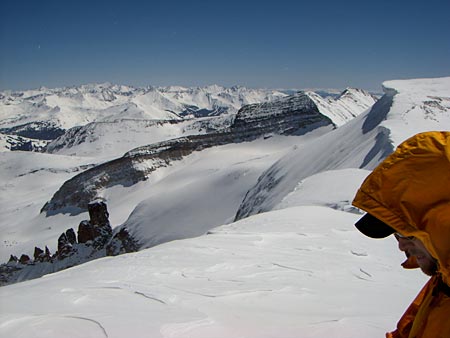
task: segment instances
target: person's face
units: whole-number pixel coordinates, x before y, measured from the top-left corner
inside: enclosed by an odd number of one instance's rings
[[[438,269],[437,260],[431,256],[423,244],[418,238],[412,237],[403,237],[396,235],[399,245],[399,249],[404,252],[408,256],[415,256],[416,260],[422,271],[426,274],[430,276],[434,275]]]

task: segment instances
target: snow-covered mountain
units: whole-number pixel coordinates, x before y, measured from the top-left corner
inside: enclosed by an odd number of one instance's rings
[[[369,111],[337,129],[293,150],[268,170],[258,179],[258,183],[249,191],[238,212],[236,220],[257,213],[271,210],[277,206],[287,194],[295,190],[303,179],[322,171],[346,168],[362,168],[371,170],[400,143],[407,138],[419,132],[433,130],[450,130],[450,100],[449,96],[450,78],[429,79],[397,81],[388,81],[383,84],[385,94]]]
[[[384,82],[385,94],[369,111],[361,108],[350,121],[342,125],[335,117],[348,118],[354,113],[328,116],[311,94],[302,93],[240,108],[236,113],[191,120],[179,119],[169,126],[181,126],[180,143],[168,138],[128,151],[127,155],[99,165],[87,142],[78,140],[77,147],[85,146],[82,158],[55,153],[0,152],[1,180],[2,256],[6,261],[10,254],[33,253],[35,245],[55,252],[56,237],[88,218],[87,213],[40,213],[41,207],[74,178],[95,188],[95,195],[107,203],[114,235],[124,228],[146,249],[136,253],[102,259],[38,279],[0,288],[1,297],[6,301],[0,316],[0,334],[12,337],[30,334],[29,328],[33,326],[33,336],[79,335],[177,337],[299,337],[341,336],[346,337],[377,337],[395,326],[395,322],[424,280],[420,273],[401,271],[399,265],[403,259],[393,240],[372,241],[359,234],[352,225],[360,215],[350,204],[356,189],[367,174],[406,137],[424,130],[450,129],[450,78]],[[101,167],[120,170],[126,158],[132,159],[129,172],[146,172],[145,179],[104,185],[113,175]],[[301,108],[303,119],[283,108],[290,100]],[[293,132],[292,123],[302,130],[301,120],[313,124],[319,116],[319,127]],[[106,129],[99,139],[119,138],[120,132]],[[392,305],[381,314],[378,310],[386,296]],[[129,123],[126,135],[132,139],[134,125]],[[144,126],[142,130],[165,126],[166,121],[160,125]],[[230,136],[226,142],[215,137],[220,134]],[[204,147],[204,139],[214,140],[212,145]],[[202,140],[195,147],[185,141]],[[398,283],[391,283],[393,273],[399,278]],[[245,130],[251,130],[253,136],[245,138]],[[84,175],[92,175],[90,180],[79,179]],[[165,158],[167,151],[178,156]]]
[[[1,150],[39,150],[48,144],[47,152],[68,155],[101,157],[106,160],[118,157],[132,148],[187,135],[206,133],[211,126],[213,130],[228,128],[233,117],[242,106],[259,103],[275,101],[288,96],[280,91],[239,87],[226,88],[218,86],[187,88],[180,87],[138,88],[106,84],[57,89],[42,88],[38,90],[19,92],[5,92],[0,94],[0,128]],[[376,101],[368,92],[348,88],[340,97],[348,97],[347,101],[354,101],[346,116],[342,116],[343,99],[324,99],[312,92],[307,93],[315,102],[321,113],[332,119],[335,125],[340,125],[370,107]]]
[[[112,158],[120,155],[112,150],[119,144],[122,153],[134,147],[180,136],[181,132],[172,130],[170,122],[204,116],[212,116],[229,113],[235,113],[242,105],[272,100],[287,95],[275,90],[253,89],[242,87],[225,88],[218,86],[188,88],[180,87],[153,87],[137,88],[106,83],[104,84],[92,84],[74,87],[50,89],[46,88],[19,92],[0,92],[0,144],[2,150],[30,149],[39,149],[69,130],[69,135],[52,147],[52,151],[58,150],[63,154],[88,156],[86,148],[91,149],[91,153],[98,153],[101,148],[104,157]],[[166,136],[156,130],[157,135],[132,145],[121,144],[112,140],[125,139],[116,135],[105,140],[104,135],[105,128],[124,134],[128,131],[122,129],[122,124],[128,124],[128,130],[140,134],[155,134],[154,122],[148,130],[149,124],[141,121],[151,121],[167,122],[164,129],[169,129]],[[80,143],[80,136],[84,142],[95,143],[98,139],[98,144],[91,144],[83,149],[62,149],[62,144],[67,143],[72,148]],[[28,138],[25,147],[23,140],[16,141],[14,137]],[[83,136],[75,135],[77,131]]]
[[[66,130],[76,126],[82,126],[95,121],[107,121],[119,119],[167,120],[180,119],[180,115],[205,116],[236,112],[243,105],[270,100],[287,95],[275,90],[253,89],[242,87],[225,88],[220,86],[196,87],[192,88],[176,87],[153,87],[137,88],[104,83],[106,84],[92,84],[74,87],[52,89],[42,88],[37,90],[17,92],[4,92],[0,94],[1,129],[9,129],[39,122],[52,122],[55,126]]]
[[[379,99],[376,97],[361,89],[348,88],[335,98],[324,98],[320,95],[314,92],[308,91],[307,94],[316,104],[320,112],[331,119],[337,126],[341,126],[368,109]]]

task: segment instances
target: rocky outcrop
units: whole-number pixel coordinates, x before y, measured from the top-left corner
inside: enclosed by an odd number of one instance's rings
[[[24,137],[16,135],[6,134],[0,133],[0,139],[4,144],[6,149],[13,151],[27,151],[40,152],[45,148],[49,141],[44,140],[34,139]]]
[[[45,251],[37,247],[35,247],[34,256],[34,261],[37,262],[51,262],[52,259],[50,251],[46,245],[45,250]]]
[[[249,136],[253,135],[257,137],[267,133],[273,133],[285,135],[290,135],[303,134],[307,131],[326,125],[332,125],[333,123],[330,119],[319,112],[319,110],[313,100],[303,92],[299,92],[294,95],[272,102],[249,105],[242,107],[237,114],[231,129],[235,134],[241,133]]]
[[[126,228],[122,228],[119,232],[116,233],[106,247],[106,256],[114,256],[119,255],[125,253],[135,252],[139,249],[139,245],[138,241],[131,236]]]
[[[86,211],[87,202],[97,198],[99,191],[118,185],[127,187],[147,179],[150,174],[158,168],[167,166],[174,161],[179,160],[195,151],[199,151],[208,148],[233,143],[249,141],[262,137],[268,137],[273,134],[292,135],[300,135],[323,126],[334,126],[331,120],[320,113],[312,100],[304,93],[297,94],[269,103],[255,104],[242,107],[233,120],[228,120],[229,126],[219,131],[211,127],[212,132],[207,134],[187,136],[133,149],[120,158],[113,160],[90,169],[65,182],[41,211],[49,215],[60,213],[78,214]]]
[[[95,259],[106,256],[113,256],[125,253],[133,252],[139,250],[139,243],[129,233],[126,228],[123,228],[114,235],[109,221],[107,207],[103,201],[97,200],[88,204],[88,208],[90,219],[81,222],[77,233],[71,228],[67,230],[59,236],[57,244],[57,251],[52,255],[46,246],[45,251],[35,246],[33,259],[24,254],[19,259],[12,255],[7,263],[0,266],[0,285],[5,285],[29,279],[38,278],[45,274],[62,270]]]
[[[0,128],[0,133],[21,136],[29,139],[44,140],[53,140],[59,137],[64,134],[65,130],[61,128],[55,123],[51,121],[35,121],[37,122],[32,122],[7,128]]]

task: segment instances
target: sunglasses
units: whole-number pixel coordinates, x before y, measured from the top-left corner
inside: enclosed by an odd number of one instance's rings
[[[397,232],[395,233],[394,234],[395,237],[398,241],[399,239],[412,240],[416,238],[413,236],[405,236]]]

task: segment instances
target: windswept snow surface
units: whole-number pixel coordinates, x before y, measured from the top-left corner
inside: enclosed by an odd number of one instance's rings
[[[230,337],[279,338],[310,337],[375,338],[394,328],[397,320],[425,280],[419,271],[404,271],[399,265],[404,257],[398,252],[394,238],[379,241],[369,240],[351,226],[359,216],[325,207],[304,206],[290,208],[257,215],[241,221],[217,228],[207,236],[171,242],[136,253],[98,260],[38,279],[0,288],[1,303],[0,332],[1,337],[153,337],[165,337],[226,338]]]
[[[397,145],[407,138],[419,132],[433,130],[450,130],[450,77],[425,79],[385,81],[383,85],[385,92],[394,94],[393,104],[385,120],[381,125],[390,130],[392,143]]]

